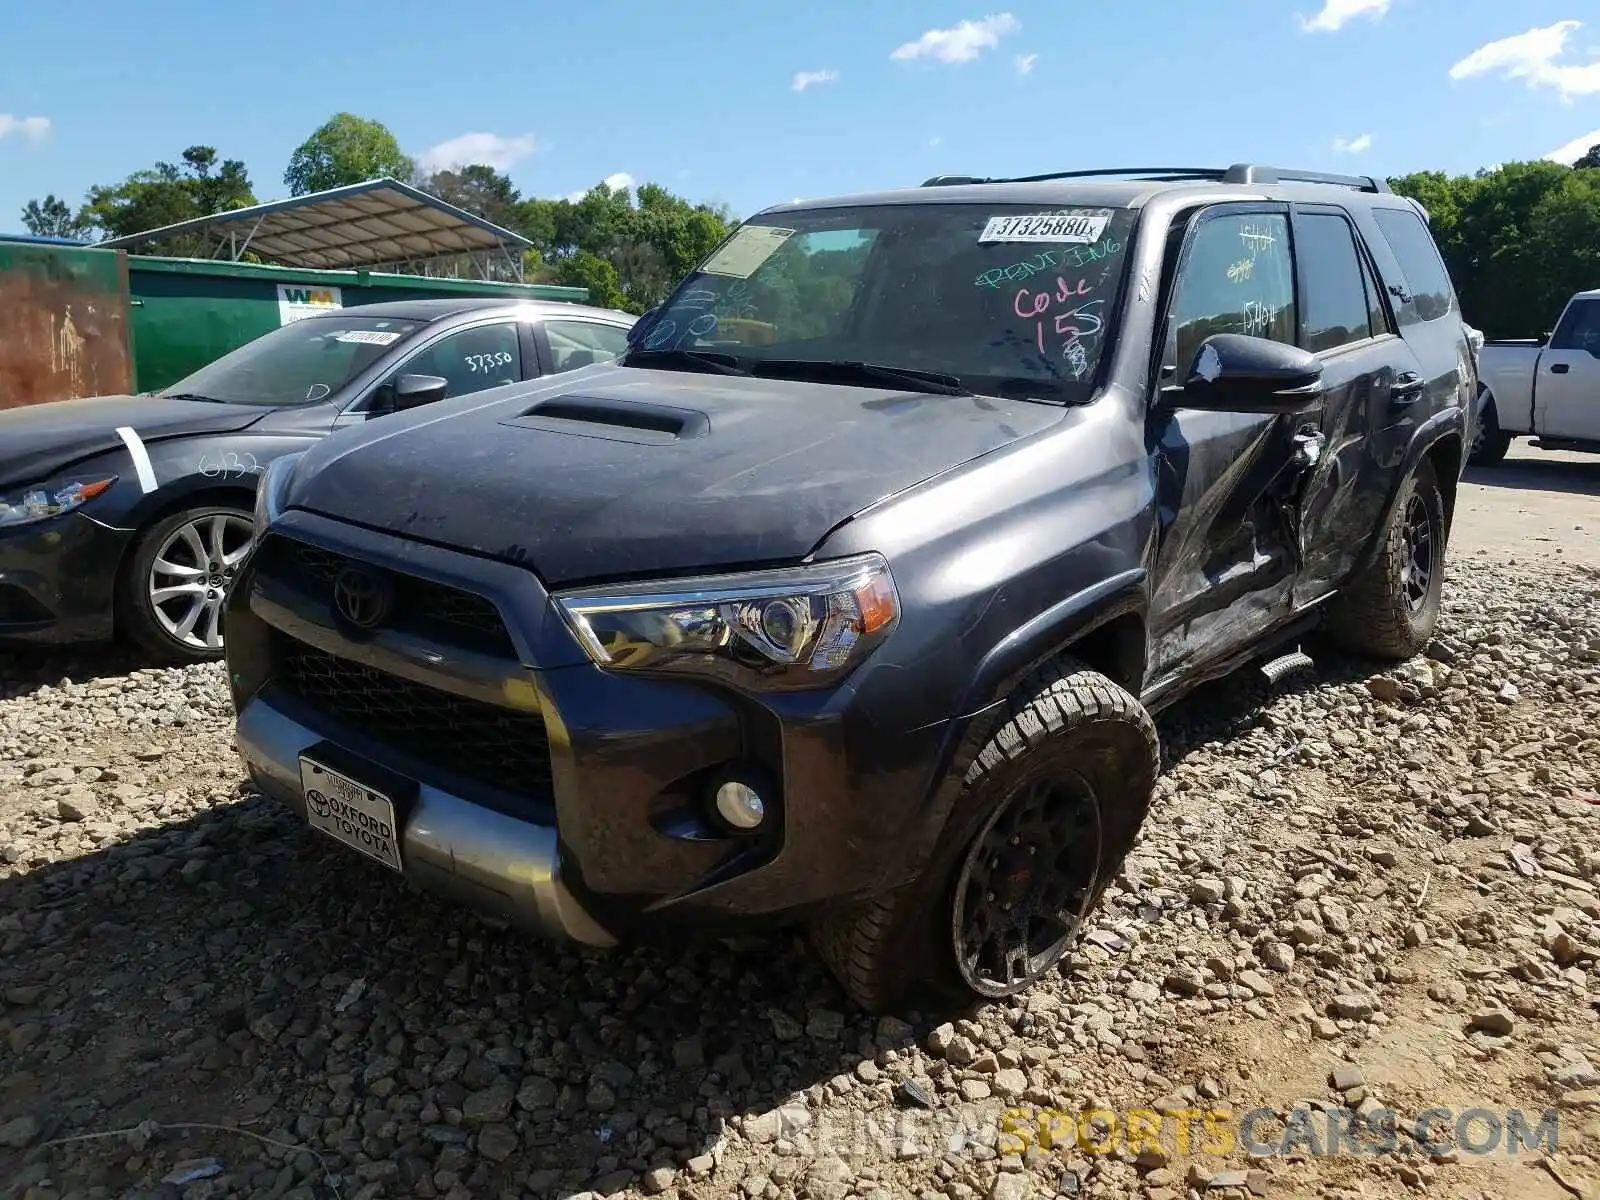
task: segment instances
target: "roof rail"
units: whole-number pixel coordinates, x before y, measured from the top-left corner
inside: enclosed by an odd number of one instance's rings
[[[1114,177],[1135,177],[1164,182],[1213,181],[1231,184],[1250,184],[1267,185],[1291,182],[1320,184],[1347,187],[1366,192],[1386,193],[1391,190],[1383,179],[1377,177],[1333,174],[1250,164],[1235,164],[1226,168],[1163,167],[1104,168],[1058,172],[1011,178],[983,178],[964,176],[938,176],[925,181],[923,187],[986,183],[1019,183]]]

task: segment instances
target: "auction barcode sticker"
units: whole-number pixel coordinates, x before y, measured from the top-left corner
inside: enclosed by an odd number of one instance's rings
[[[1101,238],[1111,218],[1108,212],[1070,212],[1009,216],[998,216],[989,218],[979,238],[980,244],[999,243],[1093,243]]]
[[[380,345],[391,345],[401,337],[400,332],[373,330],[344,330],[335,335],[333,340],[348,343],[360,343]]]

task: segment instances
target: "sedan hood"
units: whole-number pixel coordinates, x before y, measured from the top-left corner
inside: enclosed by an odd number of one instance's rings
[[[124,442],[118,430],[129,427],[145,442],[177,436],[238,431],[256,422],[272,410],[254,405],[237,405],[132,395],[83,398],[0,410],[0,488],[42,482],[79,460],[111,450]]]
[[[485,404],[481,394],[382,419],[313,447],[295,473],[286,505],[531,567],[552,587],[583,581],[801,559],[837,524],[875,502],[1061,420],[1060,408],[1019,401],[604,366],[565,376],[559,384],[518,389]]]

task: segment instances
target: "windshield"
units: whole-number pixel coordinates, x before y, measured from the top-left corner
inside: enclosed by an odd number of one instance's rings
[[[421,322],[355,316],[347,314],[307,317],[270,332],[238,348],[163,390],[160,394],[251,405],[284,406],[322,401],[387,353],[393,346],[421,327]]]
[[[786,370],[777,360],[861,363],[939,373],[978,393],[1086,400],[1121,286],[1133,213],[1128,209],[1066,208],[1049,211],[1020,205],[929,204],[888,205],[769,214],[745,225],[676,289],[653,318],[636,350],[710,352],[735,356],[739,365],[767,375]],[[651,366],[659,354],[641,353],[629,360]],[[863,376],[869,386],[895,386]]]

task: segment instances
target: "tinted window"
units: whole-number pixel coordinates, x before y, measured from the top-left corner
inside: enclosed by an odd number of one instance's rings
[[[598,362],[613,362],[627,351],[628,331],[621,327],[586,321],[558,320],[547,320],[544,325],[552,356],[552,374],[576,369]]]
[[[1366,292],[1369,315],[1369,328],[1372,336],[1377,337],[1393,332],[1385,309],[1383,299],[1371,265],[1364,254],[1361,258],[1362,274]]]
[[[785,360],[863,362],[951,374],[976,393],[1087,398],[1121,288],[1134,213],[1126,209],[1064,207],[1048,211],[1012,203],[954,204],[935,201],[920,203],[789,210],[767,214],[743,226],[668,297],[626,361],[647,366],[645,351],[712,350],[736,356],[756,374],[782,375]]]
[[[165,389],[166,395],[195,395],[231,403],[276,406],[322,401],[372,365],[420,327],[419,323],[342,314],[306,318],[278,328],[234,350]]]
[[[1403,320],[1414,311],[1415,317],[1427,322],[1449,315],[1453,307],[1453,293],[1450,280],[1427,226],[1415,212],[1408,209],[1376,209],[1373,216],[1395,256],[1405,277],[1406,288],[1411,294],[1411,303],[1402,307]]]
[[[1582,300],[1571,303],[1550,340],[1550,349],[1585,351],[1600,358],[1600,300]]]
[[[507,322],[462,330],[444,337],[402,364],[390,379],[402,374],[421,374],[443,377],[448,383],[447,396],[459,396],[521,379],[521,355],[517,324]]]
[[[1301,215],[1295,225],[1295,253],[1301,281],[1303,347],[1314,352],[1330,350],[1371,337],[1368,300],[1350,224],[1338,215]]]
[[[1204,339],[1216,333],[1234,333],[1262,337],[1292,345],[1296,342],[1295,302],[1287,217],[1275,214],[1240,214],[1205,219],[1196,230],[1176,285],[1171,321],[1176,330],[1177,364],[1180,375],[1187,371]]]

